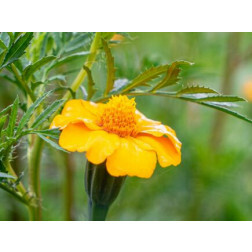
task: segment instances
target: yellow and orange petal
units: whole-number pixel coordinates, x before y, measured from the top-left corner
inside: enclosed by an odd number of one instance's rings
[[[53,120],[50,126],[50,128],[57,128],[64,129],[69,123],[73,123],[84,122],[87,126],[88,127],[95,130],[100,128],[99,127],[96,123],[97,119],[97,116],[103,105],[104,104],[98,104],[91,102],[86,101],[79,99],[75,99],[67,102],[64,107],[62,111],[61,115],[57,115]]]
[[[147,178],[151,177],[154,171],[156,164],[157,159],[155,151],[142,149],[135,141],[129,137],[127,138],[121,138],[121,145],[112,155],[107,158],[106,166],[108,171],[110,175],[118,177],[119,176],[136,176],[142,178]]]
[[[86,157],[91,163],[100,164],[106,160],[107,168],[108,172],[113,176],[137,176],[143,178],[148,178],[153,174],[156,164],[157,159],[162,167],[166,167],[172,165],[178,165],[181,161],[181,143],[177,138],[174,130],[167,126],[161,124],[160,122],[149,119],[137,110],[134,99],[130,99],[126,96],[119,95],[111,98],[107,104],[97,104],[81,100],[71,100],[65,106],[61,114],[55,117],[51,125],[51,128],[59,127],[62,131],[59,142],[60,146],[69,151],[86,152]]]
[[[87,159],[91,162],[95,164],[99,164],[105,161],[107,157],[113,153],[115,149],[119,147],[120,141],[118,136],[114,134],[110,134],[104,131],[99,130],[93,131],[89,129],[82,123],[78,123],[74,124],[70,123],[66,128],[64,128],[60,136],[59,145],[63,148],[71,152],[76,152],[74,151],[82,152],[86,152]]]
[[[157,137],[150,135],[145,134],[137,136],[137,140],[138,139],[150,145],[156,153],[158,158],[159,163],[162,167],[166,167],[172,165],[177,166],[181,161],[181,154],[180,150],[176,149],[176,148],[170,139],[166,137]]]

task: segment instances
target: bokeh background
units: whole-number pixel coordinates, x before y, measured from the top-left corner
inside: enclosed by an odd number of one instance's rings
[[[177,167],[163,168],[157,167],[152,178],[146,179],[128,177],[118,198],[112,206],[108,216],[108,220],[232,220],[252,220],[252,129],[250,124],[228,115],[199,105],[179,100],[156,97],[136,97],[137,107],[148,117],[161,121],[176,130],[178,138],[182,141],[182,163]],[[115,58],[118,78],[132,79],[142,71],[154,65],[166,64],[176,60],[188,60],[196,64],[183,70],[180,85],[203,85],[213,88],[222,93],[237,95],[250,99],[252,90],[249,86],[252,81],[252,33],[130,33],[130,37],[118,45],[112,47],[112,52]],[[87,196],[84,190],[84,178],[85,158],[84,154],[76,153],[68,155],[46,146],[44,150],[42,161],[41,178],[43,213],[43,220],[87,220]],[[28,220],[26,208],[5,192],[0,189],[0,220]],[[17,88],[0,77],[0,109],[12,103],[17,93]],[[18,170],[26,173],[26,166],[25,139],[18,146],[12,165]],[[105,59],[101,58],[93,67],[93,75],[97,85],[104,85],[106,78]],[[237,111],[252,117],[252,101],[241,104]],[[57,71],[67,71],[71,68],[80,68],[82,62],[76,62],[75,66],[65,66]],[[76,74],[74,71],[68,78],[69,84]]]

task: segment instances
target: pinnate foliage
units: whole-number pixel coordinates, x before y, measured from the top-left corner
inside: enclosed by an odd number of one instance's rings
[[[107,71],[106,80],[102,85],[103,89],[99,90],[90,65],[84,64],[89,56],[93,56],[91,48],[95,33],[38,33],[10,32],[8,33],[0,33],[0,81],[4,80],[18,88],[18,95],[14,102],[0,112],[0,187],[14,196],[23,203],[28,204],[16,189],[22,178],[20,174],[13,176],[8,169],[8,162],[12,160],[14,151],[21,138],[32,134],[36,135],[52,147],[61,151],[65,151],[56,143],[59,136],[59,129],[48,129],[52,117],[59,112],[66,100],[62,98],[62,92],[70,91],[73,98],[77,95],[68,83],[71,75],[76,73],[76,69],[71,66],[77,66],[77,71],[81,70],[86,73],[87,81],[81,80],[82,87],[84,99],[100,102],[105,102],[113,95],[124,94],[130,96],[161,96],[170,99],[178,99],[182,101],[191,102],[223,112],[250,123],[252,120],[232,110],[240,102],[245,102],[243,98],[230,95],[224,95],[211,88],[203,86],[182,86],[180,73],[184,69],[194,65],[190,62],[182,60],[163,65],[150,67],[131,80],[126,79],[116,79],[115,60],[112,53],[110,40],[115,33],[111,32],[101,34],[97,49],[99,53],[103,52],[106,58]],[[90,58],[94,61],[95,56]],[[127,33],[122,35],[127,37]]]

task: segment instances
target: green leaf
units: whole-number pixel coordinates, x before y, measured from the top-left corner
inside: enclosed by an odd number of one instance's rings
[[[107,43],[105,39],[102,39],[102,42],[104,50],[106,55],[107,65],[107,78],[106,87],[104,95],[105,96],[113,89],[114,85],[115,76],[114,59],[109,48]]]
[[[17,134],[20,134],[22,130],[26,125],[29,121],[35,110],[47,96],[48,96],[55,90],[52,90],[46,93],[35,101],[27,110],[26,112],[21,119],[18,126],[17,130]]]
[[[0,40],[0,48],[3,48],[1,49],[6,50],[7,48],[7,47],[1,39]]]
[[[4,115],[7,111],[8,112],[9,109],[12,108],[13,104],[11,104],[5,108],[0,112],[0,116]]]
[[[129,94],[136,96],[143,95],[151,96],[149,95],[160,96],[169,98],[173,98],[180,99],[196,103],[202,105],[210,107],[221,111],[234,116],[247,122],[252,123],[252,120],[243,115],[240,114],[225,107],[226,103],[236,100],[237,101],[243,101],[244,99],[239,97],[231,96],[222,96],[222,98],[218,97],[220,99],[219,104],[215,104],[217,103],[216,101],[210,102],[200,100],[201,98],[195,99],[187,97],[182,96],[178,96],[176,92],[171,92],[159,91],[152,93],[151,93],[140,91],[136,92],[133,92]],[[204,89],[207,93],[208,89],[207,88],[203,88],[201,90],[202,93]],[[216,99],[218,98],[209,97],[205,97],[210,100],[211,98]],[[225,103],[221,106],[221,100]],[[211,92],[211,89],[208,91]],[[202,99],[206,99],[204,98],[202,98]],[[227,99],[226,100],[226,101],[223,100]]]
[[[43,66],[56,59],[56,57],[54,56],[49,56],[45,57],[39,60],[33,64],[30,65],[25,68],[23,74],[23,79],[27,80],[38,70]]]
[[[66,77],[63,75],[56,75],[51,77],[50,77],[47,82],[51,82],[56,80],[57,81],[61,82],[62,83],[66,83]]]
[[[89,45],[92,40],[93,34],[91,33],[84,33],[72,39],[67,45],[64,50],[64,52],[68,52],[74,51],[80,48],[82,48],[88,45]]]
[[[123,91],[124,93],[134,88],[141,86],[146,86],[147,82],[152,80],[158,77],[162,74],[168,71],[169,65],[163,65],[161,66],[153,67],[147,70],[139,75],[128,84]]]
[[[185,88],[184,88],[177,92],[177,95],[188,94],[198,94],[207,93],[220,94],[215,90],[207,87],[201,86],[190,86]]]
[[[65,101],[66,100],[57,100],[55,101],[44,110],[35,120],[31,127],[32,128],[36,128],[38,127],[54,113]]]
[[[11,45],[14,41],[14,36],[13,32],[7,32],[8,36],[9,34],[10,41],[9,45]]]
[[[5,67],[10,64],[19,59],[25,52],[25,50],[28,46],[33,37],[33,33],[28,32],[18,38],[17,41],[13,43],[11,47],[9,49],[4,59],[3,63],[2,68]]]
[[[251,123],[252,123],[252,120],[243,115],[238,113],[238,112],[233,111],[227,108],[223,107],[219,105],[214,104],[210,102],[200,102],[202,103],[197,103],[199,104],[213,108],[221,111],[226,113],[243,120],[248,122]]]
[[[7,50],[5,50],[1,52],[0,55],[0,72],[1,70],[1,66],[3,62],[7,52]]]
[[[7,136],[12,137],[14,136],[14,132],[15,124],[16,123],[18,110],[19,100],[18,95],[13,104],[11,113],[9,119],[8,125],[6,130],[7,134]]]
[[[95,84],[92,77],[90,69],[86,66],[84,65],[83,67],[86,72],[87,72],[88,80],[88,87],[87,91],[88,95],[87,96],[87,100],[90,100],[94,94],[94,93],[98,90],[94,88]]]
[[[14,35],[14,41],[16,41],[20,35],[22,35],[23,32],[15,32]]]
[[[56,139],[59,139],[60,132],[61,131],[57,128],[53,129],[39,130],[33,130],[27,131],[27,134],[40,134],[44,136]]]
[[[2,135],[2,133],[1,135],[2,131],[2,130],[7,119],[8,115],[3,115],[5,116],[0,117],[0,139]]]
[[[69,55],[60,59],[56,60],[54,64],[53,64],[47,69],[47,73],[52,70],[52,69],[60,66],[67,63],[80,58],[89,54],[91,53],[89,52],[85,51],[87,52],[81,52]]]
[[[235,102],[246,101],[246,100],[240,97],[236,96],[229,96],[224,95],[210,96],[203,97],[199,96],[197,99],[197,96],[189,97],[191,96],[184,95],[180,97],[186,98],[197,101],[198,102],[230,102]]]
[[[193,63],[186,61],[176,61],[172,63],[168,68],[165,76],[159,83],[155,85],[151,91],[153,91],[169,86],[177,84],[177,83],[180,78],[178,77],[181,70],[180,67],[183,65],[192,65]]]
[[[64,152],[69,153],[69,152],[60,147],[58,144],[51,140],[41,134],[38,133],[37,135],[50,145],[54,148],[55,148]]]
[[[3,178],[8,178],[15,179],[15,177],[6,173],[0,172],[0,177]]]

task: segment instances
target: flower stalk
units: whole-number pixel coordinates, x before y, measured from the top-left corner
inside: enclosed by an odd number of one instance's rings
[[[90,53],[85,63],[83,64],[86,66],[90,69],[92,66],[95,60],[98,50],[100,46],[101,40],[101,32],[97,32],[95,35],[95,36],[90,48]],[[85,78],[87,74],[86,70],[82,68],[81,69],[77,76],[73,82],[70,87],[73,92],[76,92]],[[69,91],[68,91],[63,98],[64,99],[66,100],[70,99],[71,95]]]
[[[85,177],[85,189],[88,195],[89,199],[89,221],[101,221],[105,220],[110,206],[114,202],[118,195],[124,183],[126,176],[115,177],[110,175],[107,171],[105,162],[98,165],[93,164],[87,160],[86,166]]]

